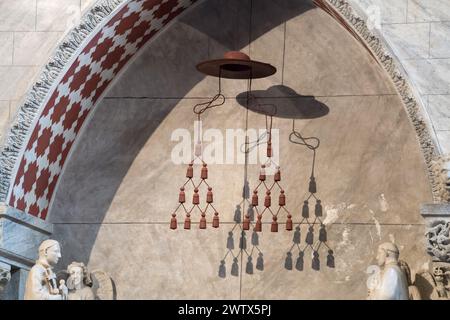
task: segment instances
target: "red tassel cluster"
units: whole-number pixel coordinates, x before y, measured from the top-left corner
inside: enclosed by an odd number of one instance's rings
[[[206,215],[210,207],[213,209],[212,228],[219,228],[219,214],[213,205],[213,193],[212,188],[207,184],[206,180],[208,177],[208,169],[206,163],[202,163],[200,171],[200,182],[197,184],[194,183],[194,160],[187,166],[186,175],[187,180],[180,189],[178,197],[178,201],[179,205],[173,214],[170,223],[170,229],[177,229],[177,222],[176,213],[181,207],[185,212],[184,229],[188,230],[191,229],[191,215],[194,210],[198,210],[200,212],[201,216],[199,223],[199,229],[206,229],[207,223]],[[186,187],[190,186],[193,185],[194,187],[192,195],[192,208],[187,208],[186,195],[187,192]],[[206,198],[200,197],[200,188],[201,184],[207,185]],[[202,210],[201,205],[202,200],[207,206]]]

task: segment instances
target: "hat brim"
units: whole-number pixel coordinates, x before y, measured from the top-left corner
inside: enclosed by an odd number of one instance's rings
[[[197,70],[207,75],[224,78],[233,79],[254,79],[267,77],[276,73],[276,68],[269,64],[251,60],[229,59],[217,59],[215,60],[209,60],[200,63],[196,66]]]

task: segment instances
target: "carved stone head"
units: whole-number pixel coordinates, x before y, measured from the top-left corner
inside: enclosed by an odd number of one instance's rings
[[[48,239],[48,240],[43,241],[39,247],[39,259],[47,261],[47,263],[51,266],[52,266],[56,265],[61,257],[61,253],[60,244],[55,240]]]
[[[384,266],[387,262],[398,262],[399,255],[399,251],[398,247],[394,244],[390,242],[388,242],[381,244],[378,248],[377,257],[376,257],[378,265],[380,266]]]
[[[91,281],[89,273],[84,263],[80,262],[73,262],[68,266],[67,271],[69,275],[69,276],[67,280],[67,284],[68,288],[72,290],[75,289],[79,289],[85,286],[86,285],[91,285],[92,281]]]

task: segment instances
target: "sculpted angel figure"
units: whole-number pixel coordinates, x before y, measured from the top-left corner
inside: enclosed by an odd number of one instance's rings
[[[95,300],[95,295],[92,288],[92,281],[90,277],[89,273],[84,263],[78,262],[72,262],[67,269],[68,276],[67,281],[67,286],[69,290],[68,297],[69,300]]]

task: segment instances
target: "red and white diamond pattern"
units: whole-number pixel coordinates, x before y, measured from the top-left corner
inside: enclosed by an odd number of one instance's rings
[[[42,219],[46,219],[50,202],[53,196],[56,185],[70,150],[74,143],[82,126],[101,95],[122,68],[139,49],[170,21],[197,0],[131,0],[117,11],[111,18],[84,47],[59,82],[53,92],[49,93],[50,98],[40,114],[22,155],[14,181],[11,186],[8,201],[9,205]]]

